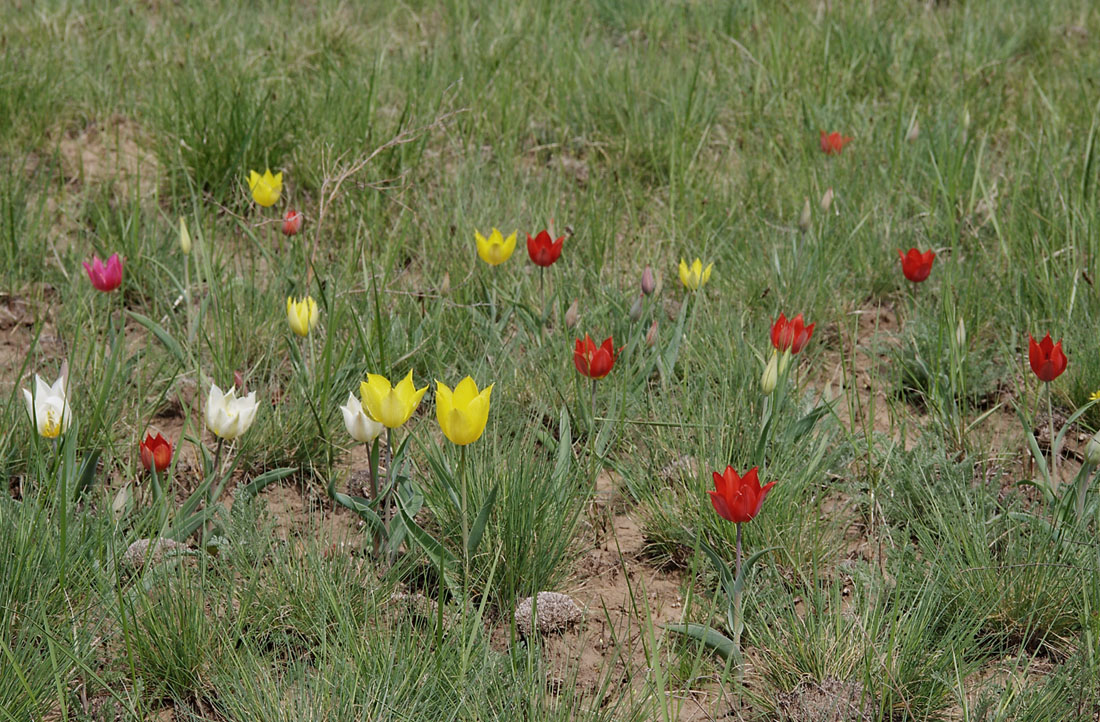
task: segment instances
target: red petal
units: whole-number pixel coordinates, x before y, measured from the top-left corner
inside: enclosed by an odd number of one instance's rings
[[[729,521],[734,521],[734,519],[730,509],[725,500],[716,492],[708,492],[712,505],[716,512],[720,517]]]

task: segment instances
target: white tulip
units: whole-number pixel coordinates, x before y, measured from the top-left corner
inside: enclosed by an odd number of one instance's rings
[[[383,424],[370,418],[364,411],[360,401],[353,393],[349,393],[347,403],[340,407],[343,417],[346,429],[350,436],[357,441],[363,443],[373,442],[380,435],[384,428]]]
[[[257,410],[257,404],[255,391],[242,398],[237,398],[234,387],[224,394],[216,384],[212,384],[205,411],[206,426],[217,436],[226,440],[234,440],[247,431],[254,421]]]
[[[43,437],[53,439],[68,430],[73,416],[65,394],[65,380],[63,376],[58,378],[53,385],[47,385],[40,376],[35,374],[35,390],[33,396],[29,390],[23,389],[24,399],[32,422],[36,425],[38,433]]]

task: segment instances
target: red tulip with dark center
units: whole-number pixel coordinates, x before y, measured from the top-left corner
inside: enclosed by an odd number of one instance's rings
[[[543,230],[533,238],[528,233],[527,240],[527,247],[530,258],[538,266],[547,267],[556,262],[560,256],[562,251],[564,236],[552,241],[549,231]]]
[[[773,481],[762,487],[757,476],[757,467],[753,467],[741,478],[731,465],[727,467],[724,473],[713,472],[715,491],[708,492],[713,506],[719,516],[731,522],[740,523],[752,520],[760,510],[765,497],[776,482]]]
[[[587,333],[584,339],[576,341],[574,353],[574,365],[581,374],[594,380],[605,377],[612,369],[618,353],[614,347],[612,337],[608,337],[598,348]]]
[[[1049,333],[1039,342],[1029,335],[1029,362],[1032,369],[1039,379],[1045,382],[1051,382],[1064,372],[1068,364],[1068,360],[1062,349],[1062,340],[1054,344]]]
[[[907,253],[900,250],[898,252],[902,265],[903,275],[912,282],[921,283],[929,277],[936,254],[931,250],[921,253],[917,248],[910,248]]]
[[[770,337],[773,347],[780,351],[790,350],[791,354],[798,354],[806,344],[812,336],[815,324],[804,325],[803,314],[799,314],[789,321],[782,312],[779,317],[774,323],[771,330]]]
[[[158,432],[156,436],[148,433],[145,439],[140,443],[139,448],[142,464],[146,471],[150,471],[155,466],[157,472],[164,472],[171,463],[173,449],[171,443]]]

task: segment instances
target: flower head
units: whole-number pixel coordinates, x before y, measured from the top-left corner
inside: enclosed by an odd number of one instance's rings
[[[485,262],[492,266],[500,265],[511,256],[515,248],[516,242],[516,234],[515,230],[505,239],[497,228],[493,228],[488,240],[479,232],[475,230],[475,237],[479,257]]]
[[[50,386],[40,376],[35,374],[35,389],[33,395],[28,389],[23,389],[24,398],[31,421],[35,424],[37,432],[45,438],[55,439],[68,430],[73,415],[67,400],[65,388],[65,379],[62,375]]]
[[[1068,363],[1068,360],[1062,349],[1062,343],[1060,339],[1055,345],[1048,332],[1045,337],[1039,342],[1029,335],[1029,363],[1034,373],[1044,382],[1051,382],[1064,372]]]
[[[142,465],[147,472],[155,468],[158,473],[166,470],[171,463],[173,451],[172,444],[159,433],[155,436],[147,432],[146,438],[140,442],[139,449]]]
[[[681,281],[686,288],[691,291],[696,291],[708,282],[713,268],[713,263],[709,264],[704,268],[700,259],[696,258],[690,266],[681,258],[679,265],[679,276]]]
[[[123,260],[115,253],[110,256],[105,264],[94,254],[92,264],[84,261],[83,266],[91,282],[96,289],[103,292],[109,292],[115,289],[122,283]]]
[[[319,321],[319,312],[317,304],[311,296],[306,297],[296,300],[291,297],[287,298],[286,308],[288,320],[291,330],[296,334],[303,337],[307,336],[317,325]]]
[[[820,134],[820,142],[821,150],[827,155],[839,154],[844,148],[853,138],[842,134],[836,131],[828,133],[821,129]]]
[[[492,384],[479,392],[477,385],[471,377],[467,376],[452,390],[446,385],[437,380],[436,403],[437,419],[444,434],[455,445],[467,445],[479,439],[484,431],[488,417]]]
[[[537,266],[548,267],[557,261],[561,254],[565,236],[552,240],[548,230],[542,230],[533,239],[528,233],[527,238],[527,247],[530,258]]]
[[[766,366],[761,378],[761,387],[762,391],[765,395],[769,395],[775,390],[778,380],[778,353],[774,350]]]
[[[583,375],[593,379],[599,379],[604,377],[612,370],[618,353],[623,349],[615,350],[612,337],[609,337],[598,347],[587,333],[583,340],[576,340],[574,354],[574,363],[577,370]]]
[[[289,209],[284,216],[284,221],[282,227],[283,234],[288,237],[296,235],[300,232],[303,220],[301,212],[291,209]]]
[[[428,386],[416,390],[413,381],[411,369],[407,376],[394,387],[386,377],[376,374],[368,374],[368,380],[361,383],[361,392],[362,404],[372,419],[380,422],[388,428],[397,428],[404,424],[416,409]]]
[[[911,248],[907,252],[897,251],[901,260],[903,273],[906,278],[912,282],[919,283],[927,279],[930,274],[936,254],[931,250],[921,253],[915,248]]]
[[[1089,401],[1094,402],[1100,401],[1100,388],[1092,393],[1089,397]]]
[[[235,388],[223,392],[216,384],[212,384],[208,397],[205,412],[205,422],[210,431],[220,438],[229,441],[236,439],[247,431],[254,421],[258,407],[255,391],[251,392],[245,397],[237,398]]]
[[[250,171],[248,182],[254,201],[262,207],[270,207],[278,201],[282,188],[282,172],[272,175],[268,168],[262,175],[255,171]]]
[[[647,296],[652,295],[656,289],[656,279],[652,268],[648,264],[644,269],[640,281],[640,285],[642,293]]]
[[[349,392],[347,403],[340,407],[343,417],[346,430],[351,437],[361,443],[369,443],[377,439],[385,427],[383,424],[369,417],[364,411],[359,399]]]
[[[184,217],[181,216],[179,220],[179,243],[181,250],[185,255],[189,254],[192,248],[192,240]]]
[[[779,351],[790,351],[792,355],[799,353],[812,336],[815,324],[804,325],[803,314],[799,314],[789,321],[782,312],[773,325],[770,334],[771,344]]]
[[[716,491],[708,492],[715,511],[724,519],[737,523],[750,521],[757,515],[767,494],[776,482],[772,481],[761,488],[757,474],[757,467],[753,467],[741,478],[731,465],[727,467],[724,473],[712,472]]]

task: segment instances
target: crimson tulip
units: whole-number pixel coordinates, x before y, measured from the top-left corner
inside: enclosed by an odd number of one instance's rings
[[[1032,369],[1039,379],[1045,382],[1051,382],[1065,371],[1068,360],[1062,349],[1062,341],[1053,342],[1048,332],[1045,337],[1039,342],[1029,335],[1029,361]]]
[[[727,467],[724,473],[712,472],[716,491],[708,491],[713,506],[718,515],[724,519],[738,524],[752,520],[758,513],[766,496],[776,482],[773,481],[762,487],[757,476],[758,467],[754,467],[741,478],[731,465]]]
[[[930,274],[936,254],[931,249],[922,254],[917,248],[910,248],[906,254],[898,250],[904,276],[911,282],[920,283],[927,279]]]
[[[139,446],[141,461],[146,471],[150,471],[155,465],[156,472],[162,472],[166,470],[171,462],[173,450],[171,442],[166,439],[158,432],[156,437],[149,433]]]
[[[542,230],[533,239],[528,233],[527,238],[527,247],[530,258],[537,265],[544,267],[550,266],[558,260],[562,251],[564,236],[552,241],[548,230]]]
[[[285,213],[282,229],[283,234],[288,237],[296,235],[300,232],[303,221],[303,217],[301,212],[290,209]]]
[[[92,264],[84,261],[83,266],[91,282],[96,289],[103,292],[109,292],[114,290],[122,283],[123,261],[116,252],[110,256],[105,263],[94,254]]]
[[[820,142],[821,150],[827,155],[839,154],[847,144],[853,140],[853,137],[845,136],[838,132],[826,133],[823,129],[820,132]]]
[[[772,345],[779,351],[785,351],[790,350],[791,354],[798,354],[812,336],[815,324],[804,325],[803,314],[799,314],[789,321],[782,312],[779,317],[773,324],[770,335]]]
[[[590,336],[586,334],[584,340],[576,340],[574,355],[574,365],[581,374],[594,380],[605,377],[612,369],[616,359],[618,351],[615,350],[612,337],[608,337],[598,348]]]

